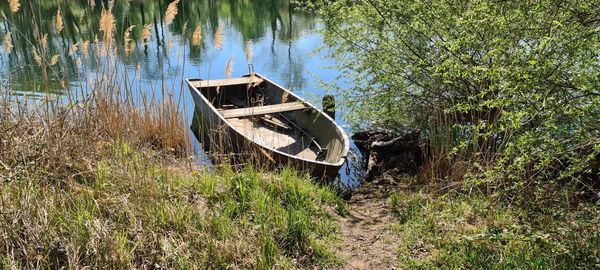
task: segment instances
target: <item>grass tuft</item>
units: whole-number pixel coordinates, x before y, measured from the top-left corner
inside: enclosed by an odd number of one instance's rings
[[[479,195],[464,195],[437,197],[431,195],[406,191],[402,191],[391,197],[391,205],[397,214],[397,219],[392,228],[402,241],[398,246],[398,255],[402,268],[413,269],[454,268],[487,269],[589,269],[599,265],[600,245],[600,234],[597,226],[600,215],[597,208],[582,207],[571,209],[560,207],[549,209],[540,214],[530,210],[491,202],[489,198]]]

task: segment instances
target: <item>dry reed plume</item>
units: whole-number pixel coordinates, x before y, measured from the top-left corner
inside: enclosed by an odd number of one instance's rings
[[[86,56],[88,55],[89,45],[89,41],[82,40],[80,43],[81,43],[81,47],[82,53],[85,57]]]
[[[44,66],[43,65],[43,60],[41,56],[39,54],[37,50],[38,49],[33,48],[32,51],[33,57],[36,64],[40,67]]]
[[[231,77],[232,72],[233,60],[233,56],[229,58],[227,63],[226,65],[225,74],[225,78],[228,79]]]
[[[246,44],[245,54],[247,63],[250,64],[252,59],[253,50],[252,49],[253,44],[252,40],[248,40]]]
[[[113,13],[112,15],[112,10],[109,6],[109,9],[103,9],[101,13],[100,21],[99,26],[100,31],[103,33],[103,40],[105,48],[105,52],[108,52],[112,44],[112,40],[114,36],[114,32],[116,27],[116,23]]]
[[[58,33],[60,33],[62,30],[64,26],[63,21],[63,17],[62,17],[60,9],[57,12],[55,19],[55,27]]]
[[[126,29],[126,30],[124,34],[124,50],[127,56],[128,55],[134,50],[136,44],[134,40],[131,37],[131,33],[132,31],[135,27],[135,25],[133,25]]]
[[[11,11],[11,12],[15,13],[19,11],[21,5],[20,4],[19,0],[9,0],[9,7]]]
[[[186,36],[187,32],[188,22],[186,21],[183,26],[182,31],[181,37],[182,36]]]
[[[78,49],[78,43],[75,43],[71,44],[69,48],[68,53],[70,56],[75,57]]]
[[[192,40],[192,45],[195,46],[200,46],[202,41],[202,36],[201,25],[197,26],[193,33]]]
[[[50,65],[51,66],[53,66],[57,64],[60,58],[61,57],[57,54],[55,55],[51,58]]]
[[[6,51],[9,56],[13,48],[11,32],[7,32],[7,33],[5,37],[4,46]]]
[[[141,34],[141,38],[144,44],[145,46],[149,40],[150,42],[150,40],[152,36],[152,24],[146,24],[143,29]]]
[[[46,52],[46,49],[48,45],[48,37],[47,33],[46,33],[42,35],[42,37],[39,42],[42,50],[41,51],[42,54]]]
[[[180,1],[181,0],[175,0],[169,4],[165,13],[165,23],[168,27],[172,23],[174,19],[178,12],[177,6]]]
[[[222,48],[224,38],[223,35],[223,28],[221,24],[220,23],[215,32],[213,40],[213,46],[215,49],[219,49]]]

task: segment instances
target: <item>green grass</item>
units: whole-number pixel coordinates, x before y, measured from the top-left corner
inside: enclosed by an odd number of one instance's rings
[[[229,169],[217,172],[192,172],[184,166],[173,165],[167,166],[152,157],[152,153],[135,150],[127,144],[108,146],[109,155],[95,162],[92,176],[71,178],[58,181],[46,181],[40,168],[31,167],[27,174],[0,182],[0,246],[5,248],[0,259],[0,268],[33,268],[82,267],[122,269],[148,267],[155,265],[170,269],[223,268],[263,269],[307,267],[331,265],[339,263],[331,249],[338,230],[334,217],[336,206],[343,203],[331,189],[315,184],[308,178],[286,168],[278,173],[268,173],[249,168],[237,173]]]
[[[491,198],[478,195],[459,195],[435,197],[427,193],[400,191],[390,197],[390,204],[394,209],[397,218],[392,227],[401,240],[398,247],[398,257],[403,268],[412,269],[431,269],[435,268],[456,269],[591,269],[600,267],[600,212],[598,206],[591,203],[586,203],[576,207],[557,205],[553,208],[535,211],[493,202]]]

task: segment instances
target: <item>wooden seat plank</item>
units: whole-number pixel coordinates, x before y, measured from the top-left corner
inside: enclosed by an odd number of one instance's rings
[[[233,78],[227,79],[211,80],[191,81],[192,85],[197,88],[216,87],[230,86],[237,85],[242,85],[252,83],[255,85],[257,85],[263,82],[263,79],[258,77],[253,77],[252,79],[249,77],[243,77],[239,78]]]
[[[257,107],[234,109],[224,110],[220,111],[222,115],[226,118],[236,118],[245,117],[275,113],[287,112],[292,111],[306,109],[309,107],[300,102],[290,102],[288,103],[279,104],[273,105],[269,105]]]

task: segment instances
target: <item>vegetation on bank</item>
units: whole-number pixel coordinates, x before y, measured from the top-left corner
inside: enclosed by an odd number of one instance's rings
[[[67,92],[63,95],[54,95],[49,91],[36,99],[16,94],[10,85],[1,85],[0,93],[0,269],[133,269],[217,269],[232,268],[237,269],[306,268],[339,263],[330,245],[336,240],[337,225],[333,216],[344,211],[344,204],[332,189],[312,183],[310,178],[288,169],[268,173],[251,167],[238,171],[226,167],[213,171],[195,165],[192,156],[188,122],[184,118],[186,110],[174,96],[175,85],[146,86],[140,76],[128,73],[126,64],[118,60],[154,40],[167,39],[162,48],[171,51],[171,35],[158,37],[157,27],[172,27],[186,33],[187,22],[178,16],[181,0],[170,1],[164,8],[164,24],[150,24],[142,18],[141,24],[122,29],[114,10],[122,8],[125,3],[87,1],[83,13],[99,14],[97,21],[89,21],[83,14],[77,24],[65,23],[63,16],[71,15],[61,6],[49,13],[55,14],[50,24],[34,16],[30,29],[19,29],[18,21],[40,12],[29,2],[11,0],[4,14],[7,30],[4,43],[6,55],[12,62],[22,58],[35,60],[35,68],[45,84],[60,81]],[[192,46],[195,51],[205,48],[200,22],[194,24]],[[56,46],[51,37],[61,37],[66,32],[72,40],[71,46]],[[223,27],[219,24],[213,38],[215,49],[223,45]],[[73,90],[67,73],[63,69],[73,70],[80,79],[77,90]],[[86,68],[92,62],[96,68],[87,75]]]
[[[479,194],[455,194],[442,196],[425,191],[398,190],[391,194],[389,201],[397,221],[389,227],[399,238],[397,254],[401,267],[408,269],[540,269],[592,269],[600,267],[600,208],[594,204],[585,204],[574,207],[565,203],[532,211],[526,208],[495,203],[493,199]]]
[[[394,179],[412,188],[394,190],[388,201],[397,219],[390,227],[400,238],[396,251],[402,268],[600,268],[600,239],[598,193],[600,95],[598,91],[599,58],[598,7],[587,1],[539,1],[535,3],[484,1],[333,1],[309,1],[307,5],[320,12],[327,25],[325,38],[355,87],[344,90],[356,126],[396,128],[403,125],[421,129],[428,146],[428,162],[416,178]],[[80,82],[90,91],[55,99],[48,93],[44,101],[11,96],[10,89],[0,89],[0,264],[4,268],[181,268],[307,268],[340,263],[333,251],[338,234],[335,213],[344,213],[345,205],[333,192],[288,169],[273,174],[250,168],[237,172],[227,168],[213,172],[197,169],[189,159],[188,125],[169,87],[138,92],[128,88],[136,78],[127,77],[117,59],[155,39],[151,24],[142,19],[134,29],[116,22],[112,1],[90,8],[99,20],[79,25],[64,24],[60,10],[43,12],[55,15],[50,26],[34,21],[31,29],[18,29],[14,21],[26,18],[19,0],[10,0],[4,16],[8,26],[4,44],[7,57],[34,59],[45,80],[65,83],[70,77],[53,72],[61,65],[72,67],[79,76],[85,61],[98,63],[97,74]],[[205,47],[201,26],[176,16],[181,1],[176,0],[152,13],[154,19],[164,11],[165,25],[193,37],[191,50],[197,52]],[[68,48],[53,48],[46,32],[69,33],[75,43]],[[215,48],[221,48],[223,29],[214,31]],[[169,32],[163,46],[169,51]]]
[[[465,1],[448,0],[424,1],[398,1],[372,0],[347,2],[343,1],[305,1],[305,5],[317,11],[327,26],[323,32],[332,57],[337,59],[344,78],[351,82],[350,89],[336,88],[345,96],[353,122],[359,127],[385,127],[393,129],[405,126],[421,130],[430,162],[422,173],[424,181],[442,187],[450,185],[502,196],[512,202],[553,204],[568,192],[573,203],[582,198],[598,198],[600,169],[600,35],[599,6],[592,1],[491,1],[487,0]]]
[[[318,1],[295,1],[306,8],[318,13],[326,24],[323,34],[331,56],[337,59],[344,78],[351,84],[349,88],[331,85],[339,93],[343,93],[352,122],[359,128],[384,127],[392,130],[407,127],[421,130],[427,161],[415,179],[402,179],[422,191],[398,190],[391,202],[397,206],[398,221],[394,228],[405,242],[398,243],[402,266],[409,268],[430,268],[535,269],[598,268],[600,249],[598,220],[600,195],[600,61],[600,7],[593,1],[500,1],[478,0],[391,1],[383,0],[348,1]]]
[[[269,173],[249,168],[237,173],[226,167],[216,173],[192,167],[191,161],[174,152],[171,146],[163,147],[163,143],[172,141],[159,136],[150,141],[144,132],[124,133],[119,124],[107,125],[106,120],[126,119],[121,124],[132,125],[132,112],[122,112],[116,102],[110,108],[96,102],[86,109],[57,107],[47,112],[34,113],[33,109],[19,109],[8,103],[0,103],[2,111],[0,122],[0,165],[0,269],[68,268],[157,269],[235,268],[248,269],[293,268],[337,263],[330,244],[336,238],[337,226],[331,215],[343,210],[344,204],[331,189],[315,185],[309,178],[284,168],[278,173]],[[104,111],[116,112],[108,118]],[[178,133],[172,139],[182,139]],[[151,119],[146,125],[156,123]]]

